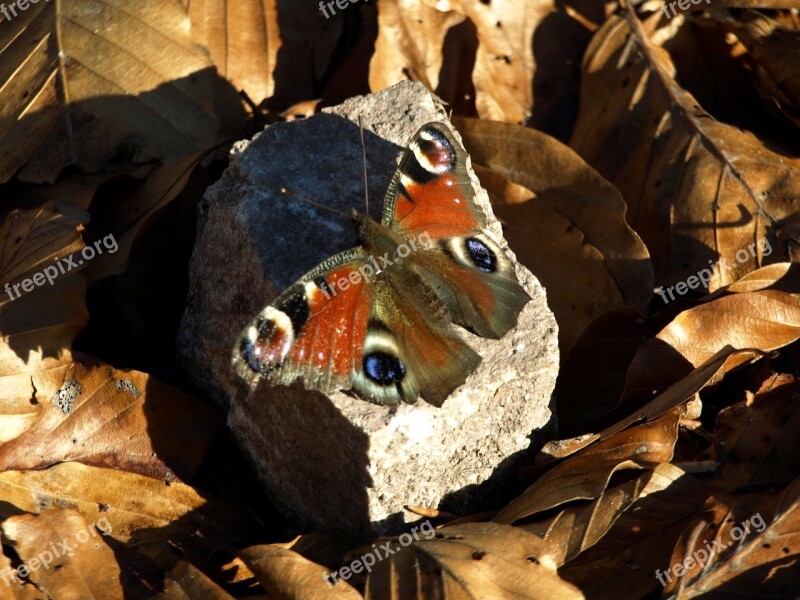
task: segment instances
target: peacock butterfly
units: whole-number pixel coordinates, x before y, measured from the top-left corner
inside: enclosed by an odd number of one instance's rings
[[[440,406],[480,363],[481,357],[467,344],[447,330],[451,321],[485,338],[499,339],[516,323],[519,313],[530,298],[517,281],[512,264],[487,227],[486,216],[476,203],[466,168],[466,152],[445,125],[433,121],[423,126],[412,139],[386,192],[381,223],[353,209],[353,219],[361,245],[328,258],[289,287],[247,325],[233,350],[232,363],[239,376],[253,383],[261,377],[276,385],[288,385],[300,378],[306,388],[330,393],[338,389],[352,390],[363,399],[383,406],[415,401],[420,394],[431,405]]]

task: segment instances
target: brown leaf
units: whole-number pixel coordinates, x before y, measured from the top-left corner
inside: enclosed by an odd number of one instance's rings
[[[361,600],[361,595],[347,583],[340,581],[333,585],[326,583],[327,569],[308,560],[292,550],[278,544],[251,546],[238,553],[240,557],[256,576],[271,598],[278,600],[292,600],[296,598],[305,600],[328,599]]]
[[[505,235],[519,260],[534,272],[548,291],[548,303],[558,319],[561,351],[565,353],[587,325],[595,318],[613,308],[628,304],[644,312],[652,296],[652,271],[647,250],[639,238],[625,222],[625,206],[618,192],[566,146],[545,134],[515,125],[466,119],[455,120],[473,163],[486,167],[531,191],[535,200],[512,206],[503,206],[504,198],[493,198],[497,215],[506,222]]]
[[[191,24],[192,41],[207,48],[220,74],[226,77],[239,90],[243,90],[257,104],[275,92],[274,71],[278,53],[282,43],[278,21],[277,0],[242,0],[232,3],[219,0],[193,0],[186,3]]]
[[[56,368],[71,361],[71,342],[87,322],[88,316],[84,299],[86,287],[84,276],[69,265],[76,262],[83,245],[77,229],[89,218],[85,212],[71,205],[56,203],[38,209],[10,211],[2,225],[3,248],[0,252],[0,284],[9,290],[0,295],[0,331],[3,337],[0,347],[0,389],[4,390],[0,403],[0,442],[13,438],[29,427],[35,418],[36,408],[31,402],[37,392],[32,382],[32,374]],[[51,396],[57,391],[56,387],[37,391]],[[25,286],[33,290],[26,293]]]
[[[189,545],[194,535],[198,534],[193,544],[203,543],[202,538],[223,538],[229,541],[247,534],[249,524],[237,513],[212,496],[202,495],[192,488],[180,482],[166,482],[133,473],[87,466],[74,462],[62,463],[41,471],[7,471],[0,474],[0,516],[16,515],[21,511],[37,513],[52,507],[75,508],[87,522],[96,522],[101,514],[107,517],[112,527],[111,537],[123,543],[145,544],[165,539],[180,540],[183,546]]]
[[[611,17],[596,34],[585,54],[581,109],[571,144],[574,149],[619,189],[628,204],[631,226],[642,236],[653,257],[657,283],[672,288],[707,269],[709,291],[736,280],[762,265],[766,256],[778,261],[782,250],[775,239],[781,228],[791,229],[791,222],[783,222],[795,217],[800,196],[800,161],[769,148],[752,134],[714,120],[674,79],[675,70],[669,54],[654,41],[672,37],[678,23],[653,32],[654,25],[663,15],[655,13],[644,27],[628,9],[625,18]]]
[[[796,125],[800,128],[800,32],[783,27],[776,21],[763,14],[752,12],[744,14],[741,22],[730,19],[725,19],[724,24],[748,50],[750,59],[753,63],[758,88],[768,105],[774,106]]]
[[[483,118],[520,123],[530,118],[533,102],[533,78],[535,70],[534,47],[531,41],[537,26],[557,8],[551,0],[522,3],[511,0],[502,0],[488,3],[477,0],[448,0],[444,2],[432,2],[428,0],[389,0],[379,3],[379,28],[370,73],[370,88],[376,91],[408,78],[418,80],[455,107],[460,114],[473,114],[465,100],[474,99],[478,115]],[[579,36],[577,47],[566,53],[578,59],[585,44],[585,36]],[[563,12],[564,22],[576,25]],[[568,33],[575,37],[575,30],[567,29]],[[575,79],[575,73],[569,74],[565,77]]]
[[[31,374],[34,390],[57,390],[50,395],[37,394],[38,405],[35,421],[25,433],[0,446],[0,470],[40,469],[61,462],[74,460],[90,465],[119,468],[161,479],[174,479],[176,475],[184,481],[190,480],[207,453],[221,418],[211,406],[137,371],[116,370],[103,363],[87,360]]]
[[[670,463],[661,463],[652,470],[647,470],[634,479],[608,488],[595,500],[570,506],[553,516],[540,521],[524,524],[519,527],[543,538],[553,554],[557,556],[556,561],[559,566],[577,556],[602,540],[619,517],[639,499],[655,493],[660,493],[674,483],[684,473]]]
[[[8,518],[2,524],[4,541],[13,547],[23,564],[17,567],[17,574],[27,578],[51,598],[77,598],[111,600],[124,597],[120,579],[120,569],[111,550],[103,538],[112,531],[110,523],[104,516],[87,523],[78,511],[55,509],[46,511],[38,515],[25,515]],[[2,573],[4,577],[15,578],[14,574]]]
[[[5,157],[0,173],[0,182],[5,182],[19,170],[18,177],[24,181],[53,182],[64,168],[71,165],[84,172],[118,171],[121,165],[133,165],[154,160],[167,161],[210,148],[241,127],[245,113],[233,89],[216,74],[205,51],[190,42],[188,19],[179,1],[144,0],[122,9],[112,2],[98,0],[89,11],[80,3],[42,2],[32,5],[0,30],[0,64],[5,65],[0,80],[7,82],[0,93],[0,104],[7,108],[0,132],[0,153]]]
[[[375,50],[370,67],[369,85],[373,91],[378,91],[409,78],[406,74],[410,72],[411,79],[418,80],[430,90],[436,90],[439,84],[439,78],[443,63],[442,47],[449,31],[463,22],[466,18],[453,10],[439,10],[423,0],[382,0],[378,6],[378,37],[375,43]]]
[[[181,561],[165,576],[164,585],[164,592],[155,597],[159,600],[190,600],[194,598],[202,598],[208,600],[233,600],[233,597],[218,586],[201,571],[188,563]]]
[[[724,289],[732,293],[753,292],[768,288],[791,292],[800,292],[798,288],[800,281],[800,264],[783,262],[766,266],[751,272]]]
[[[676,594],[676,598],[691,598],[708,595],[720,597],[781,598],[795,598],[797,586],[796,567],[800,550],[800,480],[794,481],[787,489],[770,494],[750,494],[733,498],[725,497],[711,500],[701,519],[688,522],[682,535],[676,545],[671,558],[657,574],[667,594]]]
[[[620,514],[606,534],[591,547],[578,555],[559,569],[559,574],[582,590],[589,597],[601,600],[618,600],[623,590],[636,590],[637,597],[646,597],[648,593],[660,588],[655,571],[669,560],[670,548],[674,547],[684,527],[686,519],[696,514],[709,494],[708,487],[671,464],[662,464],[655,469],[647,486],[647,494],[641,493],[634,503]]]
[[[797,399],[800,395],[800,383],[794,377],[775,375],[769,379],[752,399],[725,408],[717,415],[714,441],[722,466],[714,483],[730,489],[749,483],[771,483],[795,480],[800,474],[800,455],[797,451],[797,441],[800,437],[800,404]]]
[[[738,355],[752,356],[752,351],[738,351],[727,345],[702,364],[678,380],[657,396],[642,406],[636,403],[631,402],[631,397],[625,397],[615,413],[624,412],[629,414],[604,430],[600,436],[604,438],[615,434],[630,425],[642,419],[650,420],[692,399],[697,392],[711,382],[715,381],[729,359]]]
[[[800,338],[800,296],[770,289],[756,292],[736,294],[718,298],[681,313],[653,339],[640,348],[629,369],[621,405],[637,404],[664,389],[710,358],[721,348],[728,346],[741,350],[751,348],[765,352],[780,348]],[[759,353],[734,353],[724,366],[725,372],[749,361]]]
[[[520,496],[509,503],[493,520],[511,524],[530,516],[572,501],[598,498],[606,488],[611,478],[617,471],[629,469],[639,470],[653,467],[660,463],[669,462],[672,457],[677,436],[680,415],[677,410],[657,420],[631,428],[606,439],[598,441],[556,465],[533,484]]]
[[[590,430],[591,426],[599,416],[617,407],[624,387],[626,374],[639,348],[667,325],[674,316],[673,311],[664,311],[649,319],[643,319],[635,308],[617,308],[599,317],[589,324],[572,347],[567,358],[562,361],[554,394],[559,418],[559,433],[565,436],[574,436]]]
[[[585,597],[578,589],[566,583],[557,575],[555,563],[541,539],[520,529],[496,523],[470,523],[439,529],[432,539],[421,539],[403,547],[396,543],[390,543],[395,553],[376,563],[367,580],[365,597],[370,600],[394,600],[439,598],[448,600],[482,598],[497,600],[553,598],[575,599]]]

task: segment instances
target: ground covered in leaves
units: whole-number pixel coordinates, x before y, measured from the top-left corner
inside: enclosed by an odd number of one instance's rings
[[[0,9],[0,335],[0,598],[447,598],[793,598],[800,594],[797,563],[800,552],[800,381],[800,273],[796,267],[800,205],[800,18],[797,0],[618,1],[484,0],[338,0],[321,10],[313,1],[223,0],[19,0]],[[269,502],[226,430],[224,417],[175,365],[175,337],[184,307],[198,205],[204,190],[221,176],[231,144],[277,121],[308,117],[323,107],[409,79],[419,81],[446,101],[516,256],[541,280],[559,325],[561,367],[555,395],[560,440],[546,440],[501,504],[480,515],[443,514],[434,507],[411,507],[432,525],[406,538],[353,541],[346,533],[295,532]]]

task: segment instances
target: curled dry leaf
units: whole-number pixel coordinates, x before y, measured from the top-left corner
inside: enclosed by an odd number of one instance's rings
[[[729,18],[724,21],[725,26],[748,50],[749,58],[754,64],[754,72],[759,90],[768,105],[775,107],[800,128],[800,32],[788,29],[766,15],[754,12],[744,14],[741,22]]]
[[[623,412],[628,414],[603,431],[601,437],[605,438],[615,434],[631,424],[642,419],[651,420],[671,409],[677,407],[693,398],[696,393],[711,382],[717,380],[727,361],[732,357],[738,355],[752,356],[752,352],[748,350],[739,351],[727,346],[708,358],[705,362],[671,385],[660,394],[642,406],[631,404],[632,396],[623,397],[623,402],[615,413]]]
[[[673,594],[678,598],[692,598],[707,595],[761,598],[776,597],[794,597],[797,589],[797,564],[800,552],[800,479],[796,479],[787,489],[767,494],[750,494],[734,497],[722,497],[711,500],[702,516],[685,524],[684,532],[676,544],[671,558],[658,573],[665,588],[665,594]],[[676,577],[679,569],[682,577]]]
[[[606,534],[592,546],[569,561],[558,570],[563,578],[577,586],[589,597],[601,600],[619,600],[622,590],[636,590],[637,597],[646,597],[648,593],[661,588],[655,576],[656,570],[668,562],[670,552],[683,530],[686,519],[695,515],[709,495],[708,487],[672,464],[662,464],[642,475],[651,477],[645,487],[648,493],[640,493],[638,498],[618,516]]]
[[[791,229],[800,202],[800,160],[772,149],[750,133],[714,120],[674,79],[675,69],[669,54],[653,40],[669,38],[680,25],[677,21],[649,34],[663,15],[655,13],[644,27],[630,9],[623,17],[611,17],[593,38],[584,58],[581,108],[571,144],[574,149],[620,190],[628,205],[630,224],[643,238],[653,256],[657,283],[668,289],[707,269],[708,289],[713,291],[760,267],[766,257],[777,261],[782,251],[776,240],[782,235],[792,236]]]
[[[608,487],[598,498],[588,503],[574,504],[543,520],[522,524],[520,528],[543,538],[550,552],[554,555],[559,566],[573,559],[602,540],[620,516],[626,511],[639,499],[655,493],[661,493],[684,473],[670,463],[661,463],[651,470],[647,470],[632,480]]]
[[[271,598],[279,600],[305,599],[312,600],[334,599],[349,600],[360,600],[362,597],[355,589],[345,582],[339,581],[334,585],[327,584],[325,577],[329,572],[326,568],[307,559],[284,545],[272,544],[249,547],[239,552],[239,556],[253,573]]]
[[[539,537],[513,527],[496,523],[467,523],[437,530],[436,536],[430,539],[421,539],[403,547],[394,540],[390,543],[395,552],[377,563],[367,578],[365,596],[368,600],[390,600],[421,599],[464,600],[476,598],[490,598],[494,600],[515,600],[547,598],[577,599],[585,597],[578,589],[562,580],[556,572],[556,564]]]
[[[71,267],[83,245],[77,229],[89,219],[84,211],[73,206],[58,203],[29,210],[13,210],[3,219],[1,235],[4,242],[0,251],[0,286],[9,288],[0,292],[0,388],[3,392],[0,402],[0,442],[13,438],[29,427],[35,418],[36,408],[30,401],[37,392],[32,383],[32,374],[58,367],[71,361],[70,348],[75,337],[87,322],[88,316],[84,300],[86,286],[84,276]],[[51,396],[58,388],[40,390]],[[33,290],[26,293],[25,286]]]
[[[188,18],[178,0],[145,0],[120,8],[116,3],[100,0],[89,10],[75,2],[42,2],[34,4],[0,29],[0,81],[6,82],[0,94],[0,103],[9,108],[0,131],[0,154],[5,158],[0,169],[0,183],[17,173],[20,180],[40,182],[53,182],[64,168],[71,165],[84,172],[117,171],[122,166],[157,160],[164,162],[208,149],[240,128],[244,112],[234,90],[217,75],[205,51],[190,42]]]
[[[640,348],[629,369],[621,404],[638,404],[643,399],[648,399],[710,358],[721,348],[728,346],[741,350],[751,348],[765,353],[784,346],[800,338],[800,295],[773,290],[763,290],[756,292],[741,293],[718,298],[681,313],[653,339]],[[740,353],[732,355],[724,365],[725,373],[750,360],[759,353]]]
[[[26,515],[10,517],[2,523],[4,543],[12,546],[29,574],[25,577],[50,598],[72,598],[114,600],[124,598],[120,577],[120,569],[115,559],[114,553],[104,540],[105,532],[109,531],[107,521],[93,520],[87,522],[79,513],[73,510],[52,509],[37,515]],[[13,575],[3,572],[4,579]]]
[[[158,600],[190,600],[194,598],[202,598],[206,600],[234,600],[234,598],[217,585],[201,571],[187,562],[181,561],[171,571],[166,574],[164,582],[164,592],[155,597]]]
[[[222,418],[211,406],[140,372],[116,370],[103,363],[87,360],[44,370],[29,375],[36,395],[28,399],[35,402],[36,415],[33,423],[24,433],[0,446],[0,470],[40,469],[60,462],[74,460],[90,465],[113,467],[162,479],[190,480],[208,451]]]
[[[592,169],[573,151],[553,138],[539,132],[516,125],[457,118],[456,122],[473,163],[490,169],[494,173],[530,190],[535,199],[506,207],[504,198],[492,197],[496,214],[507,223],[504,233],[519,260],[534,272],[548,291],[548,303],[558,319],[561,350],[564,355],[591,320],[612,309],[627,304],[644,313],[652,296],[653,274],[647,249],[625,221],[625,205],[616,189]]]
[[[676,410],[650,423],[642,424],[595,443],[578,451],[575,455],[554,466],[517,498],[500,511],[494,520],[501,523],[514,523],[543,511],[577,500],[597,499],[603,492],[616,471],[628,469],[640,470],[654,467],[658,464],[669,462],[672,457],[677,436],[680,413]]]
[[[800,437],[800,383],[794,377],[773,375],[749,401],[738,403],[723,409],[716,418],[714,441],[722,466],[714,481],[716,485],[730,489],[750,483],[773,483],[790,481],[800,477],[800,455],[797,451],[797,441]]]

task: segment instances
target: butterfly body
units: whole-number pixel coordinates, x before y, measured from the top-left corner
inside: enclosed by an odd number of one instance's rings
[[[466,154],[444,125],[429,122],[414,136],[387,191],[381,223],[364,213],[352,212],[360,245],[328,258],[287,289],[246,327],[233,353],[233,364],[240,375],[249,381],[258,376],[282,386],[301,378],[305,387],[329,393],[338,389],[352,389],[365,400],[386,405],[415,401],[419,395],[437,407],[478,366],[481,357],[451,330],[454,322],[484,337],[498,339],[514,325],[520,311],[530,298],[516,280],[513,266],[488,229],[485,215],[475,203],[465,164]]]

